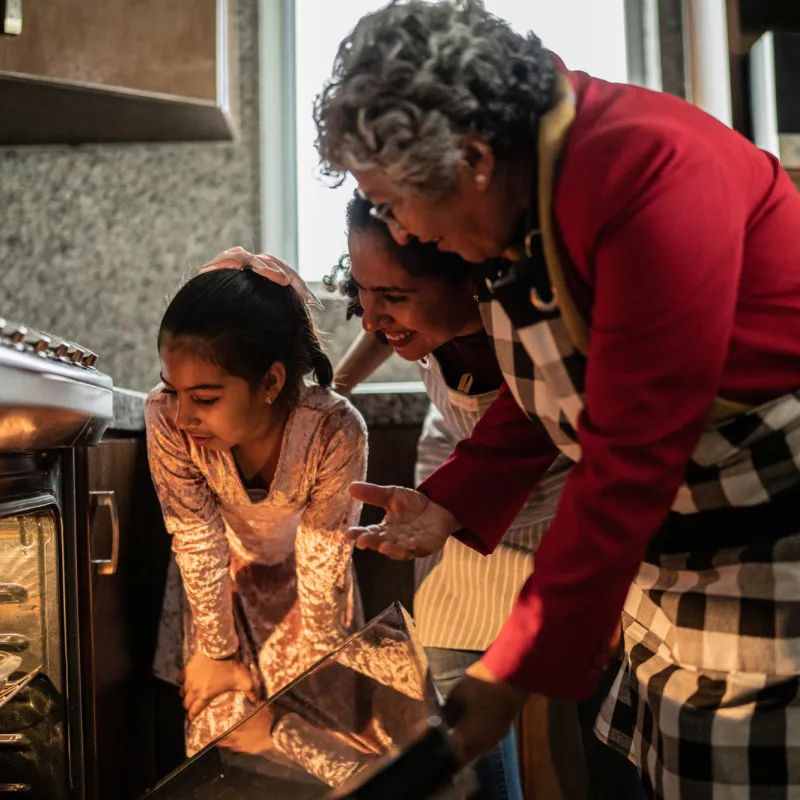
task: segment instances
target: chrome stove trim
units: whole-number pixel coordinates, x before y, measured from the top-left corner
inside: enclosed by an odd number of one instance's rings
[[[113,380],[108,376],[99,372],[62,363],[35,354],[4,347],[0,349],[0,451],[45,449],[98,443],[113,419]]]

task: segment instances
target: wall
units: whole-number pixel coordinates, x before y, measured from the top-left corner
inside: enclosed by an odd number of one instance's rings
[[[116,384],[145,391],[158,381],[158,362],[154,342],[166,296],[178,287],[181,277],[227,246],[238,244],[250,248],[259,243],[258,121],[258,0],[238,0],[238,16],[241,135],[236,143],[20,148],[0,150],[0,315],[71,338],[100,353],[99,367],[112,375]]]

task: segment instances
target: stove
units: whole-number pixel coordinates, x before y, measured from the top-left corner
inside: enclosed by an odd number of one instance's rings
[[[89,513],[92,504],[86,476],[86,447],[97,444],[113,418],[113,379],[97,370],[98,354],[65,338],[50,335],[0,317],[0,800],[26,797],[30,800],[96,800],[91,767],[92,718],[91,625],[91,585],[92,567]]]
[[[113,379],[97,370],[98,355],[89,349],[64,338],[36,330],[0,317],[0,451],[39,449],[97,443],[112,420],[113,400]]]

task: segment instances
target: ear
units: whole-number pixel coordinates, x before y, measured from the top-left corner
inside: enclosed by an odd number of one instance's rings
[[[286,379],[286,369],[282,362],[276,361],[270,367],[264,377],[264,391],[265,389],[264,401],[270,404],[274,403],[280,394],[285,385]]]
[[[462,154],[462,166],[467,182],[472,184],[478,192],[485,192],[491,181],[496,165],[496,160],[492,148],[481,138],[473,134],[467,134],[461,138]]]

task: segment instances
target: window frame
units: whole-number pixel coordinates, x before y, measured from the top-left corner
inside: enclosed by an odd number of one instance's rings
[[[299,246],[296,106],[296,27],[295,0],[259,0],[259,100],[260,204],[260,239],[263,251],[270,253],[297,267]],[[629,82],[659,91],[662,87],[657,0],[625,0],[625,34]]]

